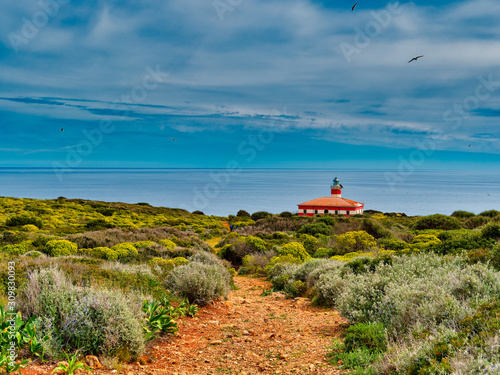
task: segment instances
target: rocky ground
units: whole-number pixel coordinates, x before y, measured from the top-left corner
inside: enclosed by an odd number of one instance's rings
[[[339,336],[341,331],[339,325],[346,322],[333,310],[311,307],[308,300],[304,298],[288,299],[281,293],[273,293],[266,296],[262,295],[263,291],[271,288],[270,284],[263,279],[236,277],[235,282],[238,289],[231,292],[227,301],[218,301],[201,309],[196,318],[184,318],[179,323],[179,333],[175,336],[160,339],[150,344],[145,356],[141,357],[138,363],[116,366],[114,370],[94,369],[93,374],[116,374],[135,375],[158,374],[183,375],[228,374],[341,374],[346,372],[333,367],[324,359],[333,338]],[[26,375],[49,374],[56,365],[31,365],[22,372]]]

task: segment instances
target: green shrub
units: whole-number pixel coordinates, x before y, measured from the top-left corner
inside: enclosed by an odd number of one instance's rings
[[[474,213],[469,212],[465,211],[462,211],[458,210],[460,211],[455,211],[450,215],[453,217],[459,218],[462,219],[467,219],[476,216]]]
[[[333,249],[329,248],[318,248],[314,254],[314,258],[328,258],[334,255],[334,253]]]
[[[317,238],[313,236],[306,234],[300,234],[299,237],[302,241],[304,247],[309,254],[312,255],[318,247],[319,246],[319,242]]]
[[[38,236],[32,243],[32,247],[33,246],[37,248],[44,248],[45,246],[51,239],[50,237],[41,235],[42,236]]]
[[[331,216],[325,215],[327,216],[322,216],[316,219],[316,222],[319,223],[323,223],[327,225],[328,226],[332,226],[336,224],[335,219]]]
[[[75,243],[65,240],[51,240],[46,243],[44,250],[45,253],[53,257],[60,256],[67,256],[76,254],[77,250],[77,246]]]
[[[118,258],[118,253],[114,250],[111,249],[107,247],[97,247],[92,250],[92,252],[94,256],[102,259],[113,260],[117,260]]]
[[[365,250],[367,250],[376,246],[376,242],[374,237],[364,231],[350,231],[336,237],[337,242],[336,246],[341,255],[343,254]]]
[[[406,249],[407,249],[411,246],[407,243],[396,239],[390,238],[382,238],[377,241],[378,245],[388,250],[399,251]]]
[[[323,222],[318,222],[320,223],[315,223],[305,224],[296,232],[310,235],[315,236],[319,234],[327,235],[331,234],[331,227],[330,227]]]
[[[227,297],[230,290],[231,282],[231,277],[229,273],[222,264],[208,264],[197,261],[194,261],[185,265],[175,268],[170,274],[168,280],[168,287],[174,292],[188,299],[190,303],[194,303],[200,305],[205,305],[211,300],[217,299],[219,297]]]
[[[493,218],[500,215],[500,211],[496,210],[488,210],[490,211],[485,211],[479,214],[481,216]]]
[[[133,244],[133,246],[137,249],[145,249],[150,247],[154,247],[156,244],[155,242],[151,241],[140,241]]]
[[[31,224],[25,224],[27,225],[24,225],[20,228],[24,231],[31,232],[36,232],[40,229],[36,226]]]
[[[373,353],[383,353],[387,348],[387,343],[385,329],[384,325],[379,323],[371,323],[367,324],[359,323],[350,326],[343,335],[344,339],[344,349],[349,352],[358,349],[366,348]]]
[[[468,218],[463,224],[464,228],[470,229],[474,229],[484,225],[488,223],[489,221],[488,217],[482,216],[475,216]]]
[[[36,316],[46,323],[40,327],[40,333],[50,335],[49,347],[53,349],[72,351],[78,350],[84,354],[103,355],[117,357],[121,360],[129,360],[137,358],[144,350],[144,341],[139,303],[131,303],[120,291],[94,290],[90,288],[80,288],[73,286],[62,271],[51,268],[32,272],[29,276],[28,284],[19,297],[22,311],[29,316]],[[48,352],[53,356],[60,356],[58,352]],[[130,306],[136,306],[135,310]]]
[[[112,228],[116,227],[116,226],[105,219],[93,219],[89,221],[85,224],[85,228],[89,230],[98,230]]]
[[[138,256],[138,252],[136,248],[130,243],[121,243],[112,247],[111,249],[117,253],[119,259],[122,258],[132,257],[136,257]]]
[[[287,244],[286,244],[279,249],[278,252],[279,255],[290,255],[297,259],[298,259],[303,262],[310,258],[310,257],[306,250],[302,244],[297,242],[291,242]]]
[[[256,212],[251,215],[251,219],[255,221],[269,217],[274,216],[270,213],[265,211],[259,211],[257,212]]]
[[[246,217],[250,218],[251,216],[247,211],[243,210],[239,210],[236,216],[239,217]]]
[[[433,235],[427,234],[419,234],[414,237],[412,241],[412,248],[416,248],[422,250],[426,249],[433,245],[437,245],[442,242],[439,238]]]
[[[2,252],[5,252],[14,255],[20,255],[24,254],[30,250],[30,243],[28,242],[23,242],[19,244],[7,245],[6,245],[1,248]]]
[[[486,226],[481,230],[481,236],[486,239],[499,240],[500,240],[500,224],[490,224]]]
[[[21,214],[19,215],[15,215],[10,217],[6,220],[5,225],[8,227],[12,227],[28,225],[33,225],[37,227],[37,228],[41,228],[43,227],[43,223],[41,219],[35,216],[28,214]]]
[[[416,221],[412,227],[412,229],[417,230],[433,229],[450,230],[460,229],[461,226],[459,222],[456,218],[444,215],[438,214],[433,215],[425,216]]]
[[[174,250],[177,245],[176,244],[176,243],[168,239],[163,239],[165,240],[160,240],[159,243],[169,250]]]
[[[244,238],[245,243],[253,247],[255,251],[265,251],[267,246],[265,241],[258,237],[252,236],[248,236]]]
[[[372,236],[377,239],[384,238],[390,238],[393,236],[391,232],[375,221],[367,218],[363,220],[363,230],[365,231]]]
[[[287,218],[293,217],[293,213],[292,213],[288,211],[285,211],[280,213],[280,217]]]

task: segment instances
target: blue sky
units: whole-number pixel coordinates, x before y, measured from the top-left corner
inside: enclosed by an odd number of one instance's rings
[[[500,158],[500,47],[499,2],[491,0],[391,2],[379,1],[360,2],[352,12],[354,2],[321,0],[171,0],[117,1],[21,0],[2,4],[0,24],[0,167],[30,166],[71,168],[86,167],[223,167],[234,160],[246,168],[271,167],[306,167],[396,169],[409,162],[415,168],[498,169]],[[423,54],[423,58],[408,64],[409,59]]]

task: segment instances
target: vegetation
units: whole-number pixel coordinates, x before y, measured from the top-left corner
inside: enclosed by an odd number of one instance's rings
[[[263,211],[251,214],[243,210],[226,218],[207,216],[202,213],[137,204],[110,203],[60,198],[53,200],[0,198],[0,283],[0,322],[2,333],[0,367],[9,372],[17,371],[27,363],[26,359],[56,361],[67,358],[68,372],[81,367],[80,356],[88,354],[130,362],[141,356],[146,345],[160,336],[177,334],[179,317],[195,315],[198,308],[215,299],[228,297],[234,274],[267,277],[273,285],[273,291],[282,291],[290,297],[308,297],[313,303],[337,309],[349,322],[340,338],[333,342],[330,357],[332,364],[353,370],[354,374],[418,374],[495,373],[499,362],[498,335],[500,328],[500,211],[490,210],[477,214],[456,210],[451,216],[439,215],[408,217],[403,214],[370,211],[359,217],[328,216],[300,217],[289,212],[276,215]],[[7,355],[10,338],[6,310],[15,289],[18,302],[15,311],[15,345],[21,357],[12,362]],[[14,287],[8,277],[14,273],[16,278]]]

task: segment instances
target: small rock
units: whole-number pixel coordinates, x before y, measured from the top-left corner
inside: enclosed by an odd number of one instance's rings
[[[99,361],[99,360],[96,356],[88,355],[85,359],[85,363],[91,368],[95,369],[97,368],[101,368],[102,366]]]
[[[210,345],[219,345],[223,343],[222,340],[212,340],[214,341],[210,341],[209,344]]]

